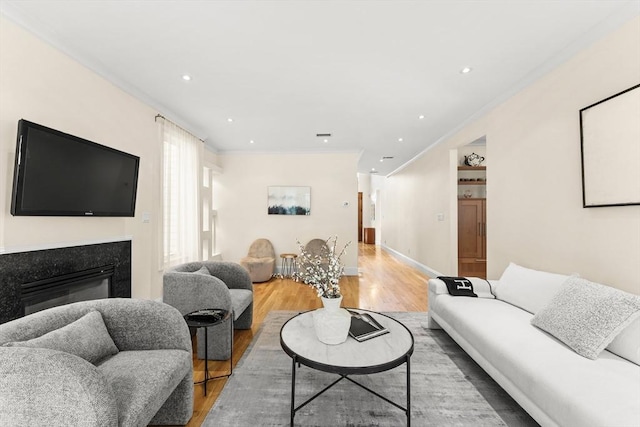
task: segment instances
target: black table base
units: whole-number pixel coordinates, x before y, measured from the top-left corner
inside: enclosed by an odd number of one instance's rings
[[[204,392],[205,397],[207,394],[207,382],[211,380],[226,378],[230,377],[233,372],[233,316],[231,312],[224,310],[219,310],[223,313],[221,318],[209,321],[205,320],[195,320],[189,317],[195,312],[183,316],[188,326],[192,328],[204,328],[205,344],[205,372],[203,380],[194,382],[194,385],[203,384]],[[209,373],[208,365],[208,327],[217,325],[225,321],[229,321],[231,349],[229,361],[229,372],[223,375],[213,376]],[[218,309],[210,309],[214,311]]]
[[[194,382],[194,386],[195,385],[203,384],[204,392],[204,396],[208,395],[207,394],[207,382],[211,380],[219,379],[223,378],[227,378],[231,376],[233,372],[232,366],[233,356],[233,345],[231,345],[231,351],[229,361],[229,370],[227,374],[215,376],[211,376],[211,375],[208,369],[208,333],[205,329],[205,375],[204,379],[200,381]],[[231,320],[231,328],[233,328],[233,320]]]
[[[406,380],[406,408],[349,377],[348,375],[340,374],[340,377],[307,400],[298,406],[295,405],[296,365],[301,365],[297,360],[297,356],[292,356],[292,379],[291,402],[290,425],[294,427],[294,418],[297,411],[298,411],[344,379],[349,381],[390,404],[405,412],[407,420],[407,427],[410,427],[411,423],[410,408],[411,408],[410,399],[410,357],[409,353],[406,357],[405,361],[407,369]]]

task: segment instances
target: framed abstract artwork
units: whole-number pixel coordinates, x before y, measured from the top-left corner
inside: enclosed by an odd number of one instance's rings
[[[310,197],[311,187],[305,186],[268,186],[268,215],[310,215],[311,211],[311,204]]]
[[[640,84],[630,88],[580,110],[581,151],[582,173],[583,207],[598,207],[636,205],[640,204]]]

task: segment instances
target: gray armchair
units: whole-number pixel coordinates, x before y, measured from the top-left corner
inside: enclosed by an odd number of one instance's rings
[[[239,264],[230,262],[212,261],[185,263],[164,272],[163,281],[164,292],[163,301],[177,309],[183,315],[199,309],[218,308],[233,312],[233,328],[238,329],[251,329],[253,317],[253,286],[248,272]],[[208,333],[208,346],[207,357],[212,360],[226,360],[231,356],[232,340],[231,322],[224,322],[211,328],[198,328],[197,352],[198,358],[205,359],[204,332]]]
[[[186,424],[193,414],[193,370],[191,345],[188,328],[177,310],[163,303],[145,300],[111,298],[70,304],[44,310],[0,325],[0,425],[5,426],[141,426],[149,424]],[[111,349],[93,360],[86,355],[95,355],[104,349],[105,339],[110,342]]]

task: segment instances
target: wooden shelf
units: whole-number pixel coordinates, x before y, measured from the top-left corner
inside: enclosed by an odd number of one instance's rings
[[[458,184],[459,185],[486,185],[486,180],[484,181],[460,181],[459,179]]]
[[[458,170],[486,170],[486,166],[479,166],[475,167],[471,166],[458,166]]]

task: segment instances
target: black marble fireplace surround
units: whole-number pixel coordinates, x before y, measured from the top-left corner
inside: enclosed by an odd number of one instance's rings
[[[23,316],[23,306],[21,295],[22,285],[53,277],[59,276],[108,265],[113,265],[114,271],[111,282],[111,297],[131,297],[131,240],[69,247],[23,252],[0,254],[0,324]]]

